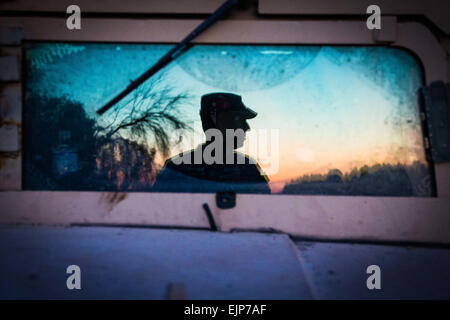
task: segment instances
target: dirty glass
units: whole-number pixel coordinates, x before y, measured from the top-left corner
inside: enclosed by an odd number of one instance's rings
[[[378,47],[227,45],[196,45],[145,83],[104,115],[100,117],[94,112],[157,61],[172,45],[158,44],[28,43],[26,51],[26,79],[24,115],[24,187],[31,190],[85,190],[207,192],[230,190],[246,193],[404,196],[432,196],[434,188],[429,165],[426,161],[417,95],[422,83],[422,70],[415,58],[401,49]],[[252,170],[258,169],[268,188],[235,179],[231,182],[216,173],[212,182],[199,170],[196,175],[173,175],[161,189],[155,186],[167,160],[204,142],[205,138],[199,113],[201,96],[213,92],[226,92],[240,95],[244,104],[259,114],[247,121],[251,129],[240,152],[254,160]]]

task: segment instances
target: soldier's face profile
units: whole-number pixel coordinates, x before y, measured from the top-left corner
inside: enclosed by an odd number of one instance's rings
[[[244,132],[249,130],[251,128],[250,127],[246,120],[242,115],[240,112],[220,112],[217,116],[217,127],[221,132],[225,133],[226,128],[227,129],[232,129],[236,130],[241,128]]]
[[[237,130],[240,129],[244,131],[244,135],[242,138],[242,133],[239,137],[237,136],[234,137],[234,149],[242,147],[245,140],[245,132],[249,130],[250,127],[246,120],[240,112],[236,112],[232,111],[233,112],[222,112],[217,115],[217,129],[220,130],[225,140],[226,140],[226,130],[229,129]]]

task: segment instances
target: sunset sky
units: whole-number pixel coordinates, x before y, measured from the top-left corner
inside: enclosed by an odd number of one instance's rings
[[[257,112],[258,116],[248,122],[253,130],[279,130],[279,171],[269,175],[273,190],[277,191],[285,182],[304,174],[325,173],[334,167],[346,172],[353,168],[378,163],[410,163],[416,160],[424,161],[424,154],[417,99],[417,90],[422,84],[422,72],[416,60],[406,52],[398,49],[377,47],[237,46],[196,46],[158,74],[163,81],[177,90],[188,92],[192,97],[182,110],[185,119],[194,122],[197,141],[203,137],[199,115],[200,99],[201,95],[212,92],[231,92],[241,95],[245,104]],[[100,44],[37,44],[29,50],[27,56],[33,67],[28,84],[54,96],[64,96],[82,103],[89,116],[103,123],[110,121],[111,112],[99,118],[94,112],[148,68],[171,47],[170,45]],[[194,146],[194,142],[173,149],[172,155]],[[264,170],[264,159],[258,159],[258,154],[249,154],[259,161]],[[186,142],[194,139],[186,136]]]

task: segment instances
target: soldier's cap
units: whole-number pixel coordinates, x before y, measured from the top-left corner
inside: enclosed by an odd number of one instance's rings
[[[215,116],[219,112],[226,111],[237,112],[241,114],[245,119],[251,119],[256,117],[257,113],[251,109],[245,106],[242,101],[242,97],[238,95],[229,93],[222,93],[214,93],[206,94],[201,97],[201,114],[207,113]]]

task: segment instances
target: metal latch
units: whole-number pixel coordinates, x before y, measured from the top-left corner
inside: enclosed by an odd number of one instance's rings
[[[440,81],[438,82],[434,82],[429,86],[424,87],[420,90],[425,113],[426,116],[424,126],[425,133],[428,133],[429,141],[425,141],[425,145],[429,144],[432,160],[437,163],[450,161],[450,84]]]
[[[222,191],[216,193],[216,204],[218,208],[223,209],[228,209],[232,208],[236,206],[236,193],[233,191]]]

